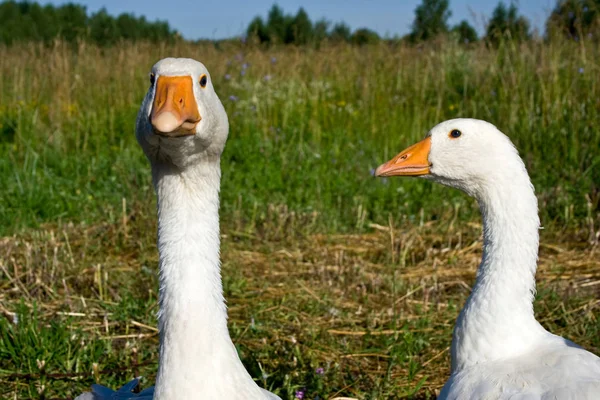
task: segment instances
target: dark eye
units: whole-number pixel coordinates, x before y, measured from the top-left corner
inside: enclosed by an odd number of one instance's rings
[[[455,129],[451,131],[449,136],[452,138],[457,138],[461,136],[461,131]]]
[[[149,77],[150,81],[150,84],[153,85],[154,85],[156,77],[154,73],[151,73]]]
[[[202,88],[205,88],[207,84],[207,77],[204,73],[200,78],[199,83]]]

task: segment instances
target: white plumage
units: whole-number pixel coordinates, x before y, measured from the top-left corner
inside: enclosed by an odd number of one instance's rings
[[[585,400],[600,399],[600,358],[563,338],[549,333],[536,321],[533,310],[539,238],[539,218],[534,190],[523,162],[511,141],[494,126],[484,121],[469,119],[457,119],[444,122],[433,128],[424,140],[402,152],[376,170],[379,176],[409,175],[423,177],[464,191],[478,201],[482,215],[484,235],[483,255],[474,287],[455,325],[451,349],[452,368],[450,377],[441,392],[439,399],[456,400],[471,399],[556,400]]]
[[[152,67],[150,88],[139,111],[136,127],[136,136],[151,164],[153,180],[158,200],[158,239],[160,279],[159,310],[160,352],[156,386],[136,395],[130,393],[137,384],[134,380],[116,392],[98,385],[93,386],[93,392],[79,396],[78,400],[139,399],[171,400],[176,399],[273,400],[280,398],[259,387],[245,369],[231,340],[227,327],[227,315],[220,273],[219,198],[220,176],[220,159],[228,134],[228,121],[226,113],[212,85],[209,73],[202,63],[189,59],[166,58]]]

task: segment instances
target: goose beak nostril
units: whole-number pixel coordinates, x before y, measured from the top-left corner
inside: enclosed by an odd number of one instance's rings
[[[378,167],[375,173],[376,176],[384,177],[391,176],[418,176],[430,174],[430,164],[428,159],[431,148],[431,137],[427,137],[427,138],[410,147],[403,151],[386,163]]]
[[[193,90],[193,82],[190,76],[160,76],[156,83],[155,97],[150,117],[150,121],[156,133],[160,135],[171,136],[177,136],[194,135],[196,126],[200,122],[201,118]]]

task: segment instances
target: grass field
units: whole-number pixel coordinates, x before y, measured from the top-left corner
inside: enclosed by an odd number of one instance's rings
[[[0,391],[0,398],[64,399],[76,395],[95,381],[115,386],[140,373],[151,383],[157,366],[155,200],[147,163],[132,131],[137,110],[148,85],[148,71],[155,61],[166,56],[189,56],[205,62],[230,117],[230,136],[223,158],[222,207],[223,275],[230,316],[230,331],[245,364],[255,378],[287,400],[304,390],[306,399],[346,396],[363,399],[433,398],[448,374],[451,329],[472,283],[481,250],[479,214],[475,203],[463,194],[419,180],[372,178],[372,169],[418,139],[438,121],[455,117],[477,117],[493,122],[513,139],[525,160],[537,190],[543,226],[536,313],[546,327],[600,354],[600,322],[597,318],[600,273],[600,48],[592,43],[550,43],[508,44],[496,50],[439,43],[422,48],[380,46],[261,50],[241,46],[124,44],[111,48],[24,45],[0,49]]]

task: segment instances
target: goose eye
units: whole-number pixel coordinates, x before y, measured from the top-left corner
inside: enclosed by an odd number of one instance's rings
[[[202,88],[205,88],[207,84],[207,77],[204,73],[200,78],[199,83]]]
[[[449,135],[450,137],[455,139],[456,138],[460,137],[462,133],[459,130],[455,129],[451,131]]]
[[[155,81],[156,78],[154,73],[151,73],[149,77],[150,81],[150,84],[153,85],[154,85]]]

